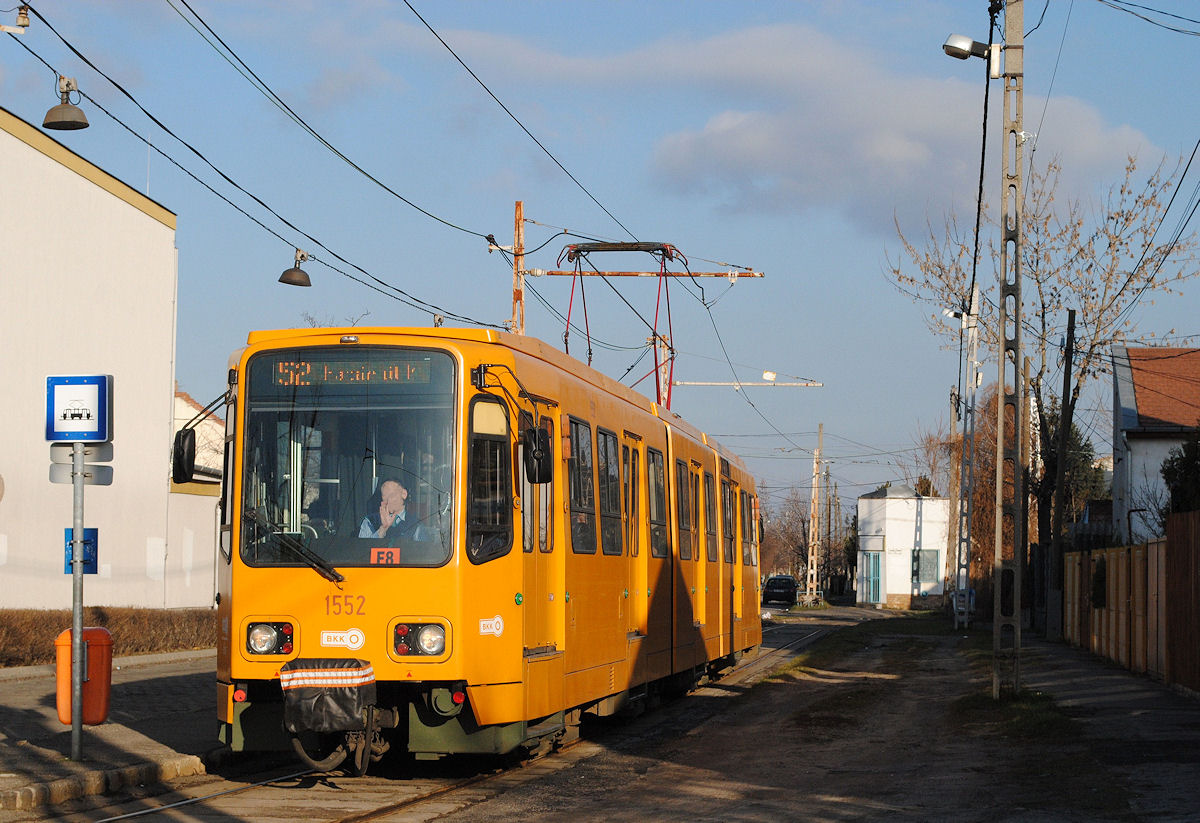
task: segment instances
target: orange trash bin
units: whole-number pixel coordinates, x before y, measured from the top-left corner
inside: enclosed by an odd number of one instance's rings
[[[85,627],[82,633],[84,648],[84,677],[82,687],[82,723],[89,725],[99,725],[107,719],[110,703],[112,649],[113,641],[108,630],[101,627]],[[56,695],[59,721],[66,725],[72,725],[72,629],[62,631],[55,640],[56,652]]]

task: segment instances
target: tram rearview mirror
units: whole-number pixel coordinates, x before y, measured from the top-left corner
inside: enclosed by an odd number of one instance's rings
[[[549,433],[546,429],[539,427],[530,427],[525,430],[523,455],[526,475],[528,482],[535,484],[542,484],[551,481],[553,466]]]
[[[194,476],[195,464],[195,429],[183,429],[176,432],[172,455],[172,479],[176,484],[191,482]]]

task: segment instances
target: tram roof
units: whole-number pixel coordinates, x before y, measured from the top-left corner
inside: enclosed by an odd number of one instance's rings
[[[251,346],[277,341],[294,340],[304,338],[379,334],[408,336],[499,345],[541,360],[578,376],[600,389],[640,407],[677,429],[713,448],[719,455],[745,470],[745,465],[741,458],[670,409],[666,409],[644,395],[535,337],[513,334],[491,328],[444,327],[319,327],[250,331],[246,343]]]

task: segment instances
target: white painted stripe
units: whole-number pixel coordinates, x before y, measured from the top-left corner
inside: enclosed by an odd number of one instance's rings
[[[308,669],[280,672],[281,687],[285,690],[304,687],[343,687],[367,685],[375,681],[372,667],[349,669]]]

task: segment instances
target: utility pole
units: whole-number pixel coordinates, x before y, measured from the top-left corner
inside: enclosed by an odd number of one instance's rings
[[[1056,455],[1054,507],[1052,521],[1052,538],[1046,582],[1046,639],[1060,639],[1062,634],[1062,609],[1063,563],[1062,528],[1066,497],[1066,469],[1069,434],[1072,424],[1073,403],[1069,400],[1073,365],[1076,310],[1070,309],[1068,313],[1068,326],[1066,339],[1062,390],[1059,414],[1059,428]]]
[[[806,577],[806,593],[809,603],[813,603],[816,599],[817,587],[817,546],[820,534],[819,515],[820,485],[820,463],[823,444],[823,423],[819,423],[817,448],[814,452],[812,482],[812,491],[810,507],[810,518],[808,563]]]
[[[1025,385],[1022,373],[1021,228],[1023,144],[1026,138],[1022,125],[1023,93],[1023,0],[1007,0],[1005,7],[1004,85],[1001,208],[1002,242],[1000,256],[1001,283],[997,338],[1000,344],[998,391],[1003,393],[997,408],[996,461],[996,509],[993,566],[993,699],[998,699],[1005,688],[1016,694],[1020,688],[1021,609],[1021,580],[1020,567],[1025,545],[1024,496],[1025,455],[1022,446]],[[1005,529],[1011,534],[1011,553],[1005,551]],[[1011,420],[1011,444],[1006,435],[1006,420]]]
[[[523,201],[515,201],[513,263],[514,270],[513,281],[513,308],[510,331],[520,335],[525,335],[524,288],[524,230]]]

